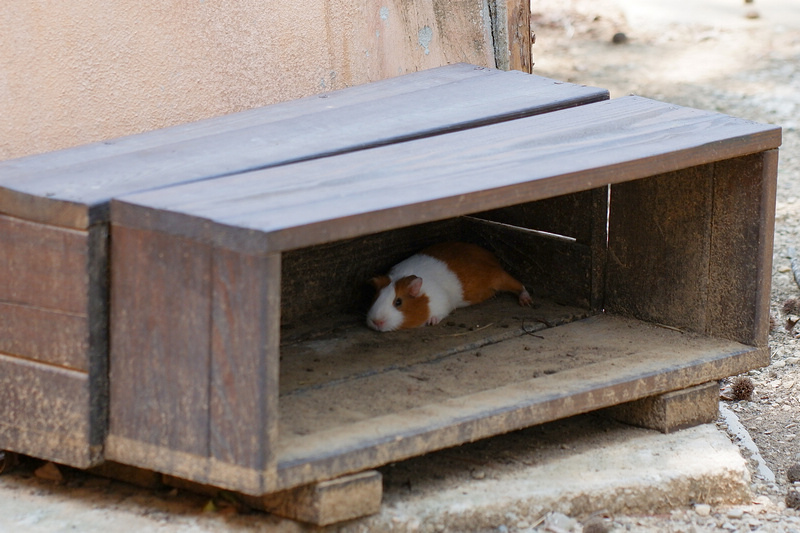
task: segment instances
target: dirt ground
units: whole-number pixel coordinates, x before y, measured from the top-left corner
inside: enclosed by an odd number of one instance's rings
[[[783,310],[787,300],[800,298],[800,289],[792,274],[789,258],[792,246],[800,250],[800,160],[798,156],[798,114],[800,110],[800,5],[771,1],[744,3],[732,0],[725,2],[635,2],[631,0],[572,1],[536,0],[532,24],[536,34],[534,73],[550,77],[610,89],[612,97],[633,94],[783,126],[783,143],[780,154],[771,302],[771,314],[775,322],[770,337],[772,365],[748,374],[754,385],[751,401],[725,401],[751,435],[775,480],[759,473],[754,459],[754,491],[781,503],[789,490],[786,471],[800,460],[800,368],[799,359],[800,327],[790,328],[800,310]],[[734,520],[724,516],[718,525],[721,529],[751,531],[765,525]],[[691,530],[700,526],[679,515],[661,525],[662,530]],[[644,517],[639,525],[657,527]],[[800,530],[800,526],[785,524],[786,530]]]
[[[747,4],[739,0],[534,0],[533,26],[536,34],[534,73],[548,77],[608,88],[614,98],[629,93],[784,126],[780,159],[771,307],[775,325],[770,336],[772,364],[748,374],[754,385],[751,401],[724,401],[724,405],[736,415],[757,446],[756,452],[747,448],[743,432],[727,425],[732,418],[721,417],[718,423],[751,461],[754,507],[706,508],[683,508],[657,515],[606,516],[590,525],[584,520],[583,532],[616,531],[680,532],[731,531],[800,531],[800,512],[787,510],[784,501],[791,486],[785,473],[800,458],[800,323],[790,331],[785,324],[800,317],[800,309],[788,314],[783,309],[785,301],[800,297],[800,288],[794,279],[788,258],[790,246],[800,249],[800,171],[798,117],[800,110],[800,5],[791,7],[792,0],[757,0]],[[237,509],[204,497],[180,493],[173,489],[146,490],[68,470],[54,473],[66,478],[55,483],[32,475],[39,463],[29,463],[3,478],[6,520],[0,520],[0,533],[5,533],[2,524],[14,524],[14,531],[116,531],[124,523],[127,530],[150,531],[301,531],[300,526],[278,526],[278,521],[264,514],[238,514]],[[544,526],[531,525],[527,530],[545,531]],[[47,506],[40,505],[42,495],[48,498]],[[581,531],[581,524],[574,524],[572,531]],[[89,518],[76,521],[77,513]]]

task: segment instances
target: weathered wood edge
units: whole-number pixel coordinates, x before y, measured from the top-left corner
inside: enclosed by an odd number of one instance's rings
[[[526,182],[422,202],[426,209],[417,211],[412,224],[431,222],[506,206],[510,196],[520,204],[560,195],[651,176],[740,156],[773,149],[780,144],[780,128],[771,129],[662,154],[538,179],[536,188]],[[409,226],[408,206],[374,211],[265,233],[257,230],[240,228],[177,212],[154,209],[135,203],[136,198],[113,198],[111,205],[113,223],[143,229],[165,231],[244,253],[260,253],[288,250]]]
[[[315,435],[325,445],[303,450],[300,442],[287,444],[278,464],[277,490],[305,484],[311,481],[362,470],[436,450],[606,407],[617,404],[688,387],[742,372],[764,364],[769,356],[767,349],[742,346],[741,351],[698,360],[663,371],[641,374],[633,370],[627,375],[622,375],[612,382],[596,383],[586,380],[580,383],[580,389],[533,400],[538,383],[520,383],[443,403],[444,409],[453,414],[432,416],[428,406],[398,416],[415,416],[416,424],[367,439],[361,438],[356,445],[348,439],[337,443],[330,435]],[[471,403],[485,406],[466,415],[462,406]],[[618,372],[624,370],[616,360],[614,369]]]
[[[756,259],[758,267],[757,281],[758,285],[756,292],[757,296],[756,323],[754,334],[758,346],[768,346],[770,322],[770,302],[774,240],[774,229],[776,212],[777,190],[777,176],[779,156],[778,149],[764,151],[762,180],[763,186],[760,201],[762,217],[762,238],[759,243],[759,249]],[[769,364],[769,359],[765,364]]]

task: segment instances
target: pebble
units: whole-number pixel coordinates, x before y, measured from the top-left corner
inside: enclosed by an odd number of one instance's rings
[[[726,517],[732,519],[739,519],[743,517],[744,513],[744,511],[740,508],[735,508],[728,510],[726,514]]]
[[[695,512],[700,516],[701,516],[705,517],[710,515],[711,511],[711,506],[708,504],[695,504],[694,507]]]

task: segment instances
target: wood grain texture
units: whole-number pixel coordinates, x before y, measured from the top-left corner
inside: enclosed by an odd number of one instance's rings
[[[711,423],[719,417],[719,399],[720,391],[718,382],[714,381],[707,383],[630,402],[602,410],[601,414],[629,424],[669,433],[697,425]]]
[[[213,126],[207,121],[195,129],[184,127],[173,137],[170,132],[144,134],[151,141],[121,141],[122,149],[82,149],[77,156],[47,157],[43,164],[29,158],[0,166],[0,211],[55,225],[84,228],[89,224],[107,219],[107,201],[114,196],[227,175],[453,131],[545,112],[608,98],[608,91],[565,83],[517,72],[488,71],[485,75],[468,74],[462,64],[456,68],[462,76],[444,76],[435,84],[436,74],[429,74],[429,83],[409,83],[410,87],[381,95],[380,87],[355,91],[365,97],[332,97],[326,94],[279,106],[273,116],[268,110],[246,120],[219,119]],[[55,162],[64,163],[53,169]]]
[[[708,333],[750,344],[766,346],[769,328],[769,297],[771,274],[777,169],[777,151],[718,162],[714,166],[714,197],[712,239],[710,244],[709,289],[706,320]]]
[[[531,7],[529,1],[519,0],[493,0],[488,3],[492,17],[492,31],[495,47],[495,61],[498,68],[509,70],[516,70],[528,73],[532,72],[533,63],[531,17]]]
[[[626,181],[774,148],[780,144],[780,128],[634,97],[622,98],[479,128],[320,160],[228,177],[213,183],[201,182],[150,193],[133,194],[114,201],[115,219],[120,224],[142,227],[164,227],[173,232],[245,251],[286,250],[501,207]],[[198,218],[213,222],[198,224]]]
[[[298,436],[283,434],[279,453],[277,489],[287,488],[349,472],[353,472],[492,435],[722,378],[762,365],[769,357],[767,349],[746,346],[735,342],[685,334],[644,323],[607,315],[602,315],[536,333],[544,338],[538,340],[534,357],[544,357],[548,354],[590,354],[601,357],[595,363],[527,379],[527,373],[521,371],[517,380],[498,387],[407,408],[409,397],[399,398],[393,412],[360,420],[326,421],[327,429]],[[359,391],[377,377],[369,375],[358,383],[336,383],[315,393],[326,397],[327,405],[336,405],[339,393],[347,395],[347,390]],[[481,348],[482,358],[502,354],[513,358],[523,352],[521,344],[533,342],[524,336],[515,341]],[[434,379],[415,383],[433,391],[440,382]],[[363,395],[362,406],[372,408],[370,397]]]
[[[95,464],[100,458],[101,447],[91,442],[92,431],[88,414],[90,398],[87,374],[15,358],[0,354],[0,448],[34,456],[40,458],[81,468],[87,468]]]
[[[320,526],[324,526],[380,512],[383,489],[382,484],[382,475],[377,471],[371,470],[320,482],[261,497],[245,497],[245,503],[270,513]]]
[[[713,165],[703,165],[646,179],[612,185],[609,226],[607,279],[605,305],[609,311],[700,333],[706,332],[713,202]]]
[[[84,316],[61,313],[38,308],[0,302],[0,352],[86,372],[90,369],[87,354],[89,346],[89,332],[88,318]]]
[[[88,260],[88,232],[58,228],[30,222],[13,217],[0,215],[0,302],[30,306],[85,317],[87,313],[87,292],[89,283]]]
[[[110,369],[110,400],[109,433],[146,446],[157,446],[202,457],[207,457],[209,446],[209,418],[211,273],[211,253],[208,247],[190,241],[170,239],[156,233],[118,228],[112,240],[112,256],[116,259],[112,275]],[[128,461],[127,452],[135,457],[136,451],[109,450],[108,459],[131,465],[149,467]]]
[[[218,460],[257,470],[274,470],[274,447],[277,437],[278,407],[278,369],[280,333],[280,289],[281,269],[279,256],[245,257],[221,250],[213,257],[212,285],[210,395],[210,455]],[[157,326],[169,331],[169,323],[165,322]]]

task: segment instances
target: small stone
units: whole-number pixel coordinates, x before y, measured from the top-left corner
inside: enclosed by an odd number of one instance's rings
[[[800,463],[798,463],[793,465],[788,468],[786,473],[787,479],[790,483],[799,482],[800,480]]]
[[[694,507],[694,511],[700,516],[701,516],[705,517],[710,515],[711,511],[711,506],[708,504],[695,504]]]
[[[726,514],[726,517],[732,519],[739,519],[743,517],[744,513],[744,511],[740,508],[733,508],[729,510],[728,510]]]
[[[800,491],[794,489],[790,489],[787,494],[785,501],[787,508],[800,509]]]
[[[475,470],[471,471],[471,477],[474,479],[480,480],[485,478],[487,476],[486,475],[485,471],[479,470]]]
[[[47,462],[47,463],[40,467],[34,471],[34,475],[38,478],[53,481],[60,483],[64,482],[65,478],[56,464],[51,462]]]
[[[628,42],[628,38],[625,33],[621,32],[618,32],[613,35],[612,39],[612,43],[617,44],[624,44]]]
[[[754,10],[748,10],[745,14],[745,18],[750,19],[756,19],[760,18],[760,15],[758,11]]]

